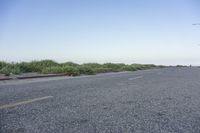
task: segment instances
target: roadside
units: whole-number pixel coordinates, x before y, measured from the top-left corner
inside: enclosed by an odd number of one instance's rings
[[[157,69],[140,70],[132,72],[131,71],[115,72],[100,73],[93,75],[88,75],[72,76],[66,76],[68,75],[62,76],[56,76],[46,77],[48,76],[44,77],[31,78],[15,79],[17,78],[10,80],[3,80],[1,81],[0,79],[0,86],[9,85],[13,85],[26,84],[38,82],[42,82],[55,81],[59,80],[74,79],[90,78],[92,77],[96,78],[101,79],[106,76],[107,77],[112,76],[110,77],[115,77],[122,74],[132,74],[130,75],[134,74],[136,76],[140,75],[142,73],[143,75],[144,71],[146,73],[151,73],[155,71],[159,71],[161,69],[159,68]]]
[[[95,75],[86,75],[74,76],[60,75],[62,76],[57,75],[53,76],[53,75],[48,77],[47,75],[42,77],[43,76],[39,77],[39,76],[36,78],[22,78],[18,79],[16,78],[8,80],[0,80],[0,86],[3,85],[12,85],[21,84],[28,83],[41,82],[52,81],[59,80],[72,79],[87,78],[94,76],[95,77],[109,76],[113,75],[117,75],[121,74],[130,73],[129,71],[125,71],[121,72],[113,72],[103,73],[99,73]],[[141,70],[144,71],[150,71],[148,70]],[[136,72],[141,72],[139,71],[138,71]],[[154,70],[156,70],[155,68]]]
[[[43,60],[41,61],[24,62],[18,63],[12,63],[4,62],[0,61],[0,80],[24,79],[35,78],[51,77],[62,76],[72,76],[89,75],[93,75],[101,73],[118,72],[129,71],[133,71],[149,69],[161,68],[165,66],[159,66],[152,64],[129,64],[117,63],[107,63],[101,64],[95,63],[77,64],[72,62],[60,63],[50,60]]]
[[[15,75],[6,76],[2,74],[0,74],[0,81],[7,80],[23,79],[40,78],[51,77],[66,76],[68,75],[64,74],[46,74],[32,73],[23,73],[25,74]]]

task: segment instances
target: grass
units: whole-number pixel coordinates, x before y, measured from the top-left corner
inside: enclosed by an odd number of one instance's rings
[[[120,63],[115,64],[113,63],[108,63],[102,64],[94,63],[78,64],[71,62],[62,63],[58,63],[54,61],[50,60],[42,60],[40,61],[25,62],[17,63],[9,63],[1,61],[0,62],[0,73],[3,74],[7,75],[7,76],[11,74],[19,74],[23,73],[34,72],[46,74],[63,74],[76,76],[78,75],[85,74],[90,75],[98,73],[114,72],[129,71],[133,71],[140,70],[156,68],[164,66],[158,66],[151,64],[133,64],[129,65]]]

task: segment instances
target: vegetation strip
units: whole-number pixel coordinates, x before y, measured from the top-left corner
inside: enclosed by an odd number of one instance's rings
[[[71,62],[62,63],[58,63],[54,61],[50,60],[43,60],[41,61],[24,62],[18,63],[9,63],[1,61],[0,62],[0,74],[3,74],[7,76],[12,75],[17,75],[25,73],[32,73],[32,72],[40,74],[61,74],[71,76],[77,76],[82,74],[89,75],[100,73],[113,72],[131,71],[142,70],[147,69],[165,67],[163,66],[158,66],[151,64],[133,64],[129,65],[120,63],[115,64],[113,63],[108,63],[102,64],[94,63],[78,64]],[[22,75],[20,79],[24,78],[23,77]],[[30,78],[34,76],[29,76]],[[37,76],[37,75],[35,76],[36,78]]]

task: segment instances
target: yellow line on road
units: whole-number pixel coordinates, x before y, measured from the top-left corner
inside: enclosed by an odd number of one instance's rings
[[[4,105],[0,106],[0,109],[2,109],[14,107],[20,105],[22,105],[30,103],[39,101],[51,98],[53,98],[53,96],[46,96],[44,97],[36,98],[25,101],[20,102],[11,104]]]

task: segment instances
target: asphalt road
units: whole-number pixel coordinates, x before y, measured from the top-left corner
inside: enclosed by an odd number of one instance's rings
[[[99,132],[97,133],[124,133],[128,132],[139,133],[200,133],[200,68],[166,68],[162,69],[158,69],[132,72],[113,73],[90,76],[86,76],[71,78],[58,77],[56,78],[38,79],[0,82],[0,133],[24,133],[61,133],[65,132],[84,133],[86,132],[91,133]]]

